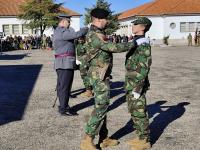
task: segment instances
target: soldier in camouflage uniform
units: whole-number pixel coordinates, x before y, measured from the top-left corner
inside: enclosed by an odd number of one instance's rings
[[[197,35],[197,46],[200,46],[200,30]]]
[[[192,46],[192,36],[190,32],[187,38],[188,40],[188,46]]]
[[[109,146],[113,146],[118,144],[118,141],[113,139],[108,138],[108,131],[106,127],[106,116],[109,104],[109,83],[110,69],[109,69],[112,64],[110,64],[112,58],[110,53],[128,51],[133,45],[133,43],[108,43],[104,40],[105,38],[103,31],[107,23],[106,17],[110,13],[103,9],[96,8],[91,11],[92,20],[92,24],[86,37],[86,42],[84,45],[87,51],[87,62],[89,62],[89,66],[90,83],[92,86],[95,100],[95,104],[94,109],[89,120],[86,125],[85,130],[86,135],[82,141],[80,146],[81,150],[96,150],[96,147],[94,145],[93,140],[98,133],[100,137],[99,142],[101,148]]]
[[[151,49],[150,42],[148,38],[145,38],[145,34],[150,28],[152,24],[152,23],[148,18],[144,17],[138,17],[135,21],[131,22],[133,23],[133,32],[135,35],[133,42],[135,46],[131,49],[128,52],[126,56],[126,61],[125,65],[126,69],[125,82],[126,98],[128,105],[128,109],[131,115],[132,119],[134,123],[134,129],[136,130],[137,138],[131,140],[127,142],[128,144],[132,146],[132,150],[143,150],[147,149],[151,147],[150,142],[149,143],[150,139],[149,121],[147,111],[145,94],[149,87],[150,86],[148,78],[148,75],[152,61],[151,54]]]
[[[79,67],[81,77],[83,81],[84,85],[86,89],[86,91],[80,95],[83,97],[90,97],[94,96],[92,94],[92,86],[90,84],[88,74],[89,66],[85,58],[86,56],[86,50],[84,46],[85,41],[85,37],[80,37],[78,40],[78,45],[77,43],[76,50],[78,59],[80,62],[80,69]]]

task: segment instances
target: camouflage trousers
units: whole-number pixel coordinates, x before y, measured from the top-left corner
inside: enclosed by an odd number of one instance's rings
[[[200,37],[198,37],[197,40],[197,45],[200,46]]]
[[[80,74],[83,81],[84,87],[85,85],[86,90],[91,90],[92,88],[90,84],[90,82],[88,74],[88,68],[86,68],[84,64],[81,64],[80,67]]]
[[[146,100],[145,93],[143,93],[139,99],[135,99],[132,94],[132,91],[127,91],[126,96],[126,100],[128,104],[128,109],[130,113],[134,124],[133,126],[136,131],[136,133],[140,139],[144,139],[146,138],[149,142],[150,138],[149,121],[148,115],[146,107]]]
[[[86,125],[85,129],[85,133],[89,135],[94,138],[95,136],[95,135],[99,134],[101,137],[101,134],[104,134],[105,138],[106,137],[108,133],[106,125],[106,116],[110,101],[109,98],[110,92],[109,94],[110,89],[109,84],[109,80],[103,81],[101,81],[98,77],[97,79],[91,78],[91,82],[94,94],[95,102],[94,109],[92,112],[91,116]]]
[[[192,46],[192,40],[188,40],[188,46]]]

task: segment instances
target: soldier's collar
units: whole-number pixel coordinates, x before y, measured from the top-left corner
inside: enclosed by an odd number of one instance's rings
[[[69,27],[67,28],[68,27],[58,26],[58,28],[65,29],[69,29]]]
[[[132,38],[135,40],[137,40],[137,39],[145,37],[145,35],[136,35]]]
[[[93,31],[101,33],[104,33],[104,30],[99,28],[94,25],[91,25],[90,30]]]

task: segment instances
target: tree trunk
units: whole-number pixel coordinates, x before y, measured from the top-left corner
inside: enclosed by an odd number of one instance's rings
[[[40,33],[42,38],[43,36],[43,32],[44,32],[42,28],[42,26],[40,26]]]
[[[40,26],[41,37],[43,37],[43,34],[46,28],[46,26]]]

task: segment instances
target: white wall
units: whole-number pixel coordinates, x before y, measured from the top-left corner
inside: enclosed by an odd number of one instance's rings
[[[163,26],[164,22],[163,18],[159,17],[148,17],[153,23],[151,29],[148,31],[146,36],[148,36],[152,39],[160,39],[160,38],[162,39],[163,38],[164,30]],[[128,28],[126,30],[123,28],[119,28],[121,29],[117,30],[116,34],[124,35],[122,34],[129,35],[127,36],[133,35],[132,32],[132,23],[130,23],[134,20],[133,16],[132,18],[125,19],[120,21],[120,26],[123,26],[128,25]]]
[[[163,34],[168,35],[168,34],[170,35],[170,39],[186,39],[188,35],[191,32],[180,32],[180,22],[200,22],[200,16],[168,16],[164,18],[164,29],[165,33]],[[176,28],[175,29],[171,29],[170,26],[171,23],[175,23],[176,24]],[[192,33],[192,34],[194,38],[195,32]]]
[[[121,27],[122,26],[128,25],[128,28],[121,28],[118,30],[116,32],[117,35],[124,35],[124,34],[129,36],[132,35],[132,25],[131,20],[132,22],[133,18],[127,18],[129,19],[125,19],[119,22]]]
[[[157,16],[153,17],[151,16],[147,17],[152,21],[152,25],[151,29],[147,32],[146,36],[148,36],[152,39],[163,39],[164,36],[166,36],[170,35],[169,39],[186,39],[188,35],[191,32],[180,32],[180,22],[200,22],[200,16],[194,16],[190,15],[192,16]],[[133,17],[131,18],[125,19],[120,21],[120,25],[125,26],[123,25],[128,25],[128,29],[124,30],[125,29],[121,28],[115,33],[121,35],[123,34],[130,35],[132,34],[131,27],[131,21],[135,20],[134,19]],[[170,28],[170,24],[175,22],[176,26],[174,29]],[[195,33],[193,32],[193,34],[192,32],[193,38]]]
[[[0,16],[0,32],[3,32],[3,25],[12,25],[17,24],[21,25],[24,24],[24,21],[20,20],[15,17],[11,18],[10,17],[8,18],[9,17],[5,18],[6,17],[2,18]],[[78,31],[80,28],[80,18],[79,16],[76,16],[71,18],[72,19],[71,23],[71,27],[74,28],[75,31]],[[49,36],[53,33],[53,29],[51,28],[46,30],[45,30],[44,34],[48,35]],[[32,34],[31,32],[30,30],[30,34]],[[23,31],[19,32],[22,33],[22,32]],[[21,28],[21,26],[19,27]],[[19,29],[21,30],[23,29]]]
[[[150,29],[146,34],[146,37],[148,37],[149,35],[150,39],[162,39],[164,35],[164,22],[163,18],[159,17],[147,17],[152,21],[152,25]]]
[[[80,16],[75,16],[71,18],[71,25],[70,25],[73,29],[74,27],[75,32],[76,31],[80,30]]]
[[[21,21],[18,19],[14,17],[12,18],[1,18],[0,16],[0,32],[4,32],[3,31],[2,25],[15,24],[23,24],[22,21]]]
[[[24,21],[20,20],[15,17],[3,18],[0,17],[0,32],[3,32],[3,25],[16,25],[14,24],[19,25],[17,24],[21,25],[24,24]]]

